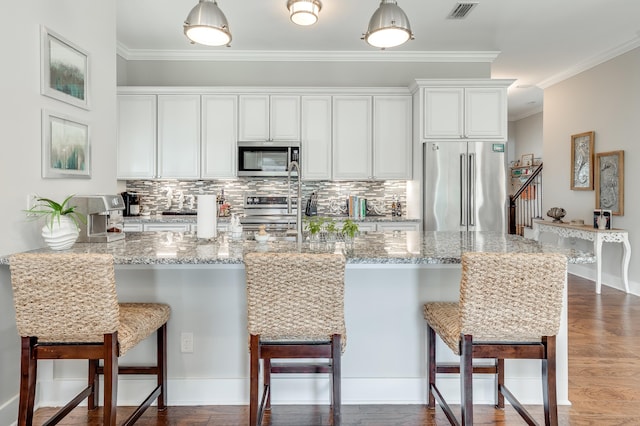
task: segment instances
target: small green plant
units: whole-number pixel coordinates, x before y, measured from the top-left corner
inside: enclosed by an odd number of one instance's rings
[[[335,220],[330,218],[327,218],[324,225],[326,232],[331,233],[336,233],[337,231],[337,225]]]
[[[73,195],[69,195],[61,204],[47,198],[37,198],[37,204],[25,211],[29,215],[37,217],[45,217],[49,227],[52,228],[55,221],[60,222],[60,217],[65,216],[69,217],[79,229],[81,223],[86,224],[86,217],[81,213],[74,211],[78,207],[69,205],[69,202]]]
[[[350,219],[346,219],[343,224],[342,228],[342,232],[344,235],[349,237],[353,239],[358,231],[358,224],[353,221]]]
[[[306,229],[313,235],[314,235],[318,233],[322,230],[323,223],[324,221],[322,217],[314,216],[313,217],[305,218],[306,222],[307,220]]]

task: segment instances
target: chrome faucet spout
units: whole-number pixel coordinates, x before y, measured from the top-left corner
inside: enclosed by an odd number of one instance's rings
[[[287,174],[288,197],[288,213],[292,213],[291,196],[291,174],[294,169],[297,171],[297,196],[296,219],[296,227],[297,241],[299,245],[302,243],[302,202],[301,179],[301,175],[300,164],[296,161],[291,161],[287,168],[288,176]]]

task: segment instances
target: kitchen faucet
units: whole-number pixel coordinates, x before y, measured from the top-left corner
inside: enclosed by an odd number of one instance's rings
[[[291,161],[288,166],[287,170],[288,174],[287,176],[288,196],[287,198],[288,202],[288,213],[291,214],[292,212],[291,193],[291,173],[295,167],[297,173],[297,199],[296,222],[296,227],[297,241],[299,245],[302,243],[302,207],[301,177],[300,164],[296,161]]]

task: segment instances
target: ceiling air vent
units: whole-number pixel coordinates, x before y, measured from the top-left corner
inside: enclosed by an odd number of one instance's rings
[[[465,19],[472,10],[478,5],[478,1],[467,1],[465,2],[458,2],[454,7],[447,17],[449,19]]]

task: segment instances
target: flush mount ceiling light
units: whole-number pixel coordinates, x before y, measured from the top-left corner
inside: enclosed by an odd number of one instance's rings
[[[215,0],[199,0],[199,2],[191,11],[185,21],[184,26],[184,33],[191,42],[211,46],[218,46],[229,45],[232,39],[227,20],[224,14],[220,9]]]
[[[318,19],[318,15],[322,5],[319,0],[288,0],[287,7],[290,13],[290,17],[291,21],[298,25],[305,26],[312,25],[316,23]]]
[[[381,0],[380,5],[371,17],[367,32],[363,35],[363,39],[369,44],[374,47],[385,49],[386,48],[398,46],[410,39],[414,39],[408,18],[404,12],[397,4],[396,0]]]

